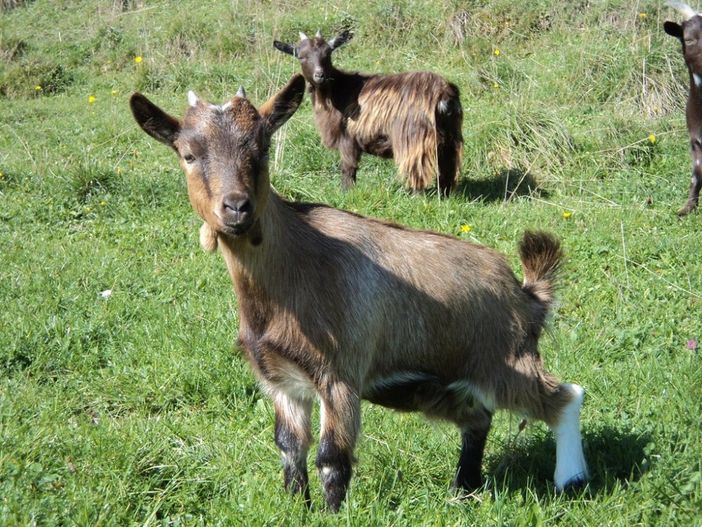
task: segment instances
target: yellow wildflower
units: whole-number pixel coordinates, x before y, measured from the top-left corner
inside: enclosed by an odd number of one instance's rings
[[[472,229],[471,225],[467,224],[463,224],[461,227],[461,232],[463,233],[467,233],[471,231]]]
[[[568,210],[564,211],[563,210],[562,216],[564,220],[567,220],[571,218],[573,213],[570,211],[566,211]]]
[[[142,63],[143,59],[142,56],[138,55],[136,57],[135,55],[134,61],[137,65],[138,64]]]
[[[88,98],[88,103],[92,105],[93,104],[96,102],[96,96],[92,95],[89,95]]]
[[[493,85],[493,89],[499,89],[499,84],[496,82],[494,82]]]
[[[35,92],[41,92],[43,90],[42,86],[39,85],[35,85],[34,88]]]
[[[100,200],[100,205],[102,206],[106,206],[107,204],[108,203],[104,200],[102,200],[101,202]]]
[[[494,55],[496,56],[500,56],[501,52],[502,51],[498,48],[495,48],[494,51]]]
[[[639,12],[638,16],[639,16],[640,19],[644,19],[648,17],[647,13],[643,12]]]
[[[651,133],[648,137],[648,139],[649,143],[654,144],[657,142],[657,138],[655,134]]]
[[[113,96],[117,96],[119,92],[118,91],[117,89],[112,89],[111,91],[111,95]]]

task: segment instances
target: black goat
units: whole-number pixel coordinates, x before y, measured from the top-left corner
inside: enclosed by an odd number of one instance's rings
[[[686,118],[690,141],[692,161],[692,174],[688,200],[684,206],[678,211],[678,215],[683,216],[688,214],[697,208],[699,199],[699,194],[702,187],[702,16],[686,4],[679,2],[667,2],[668,5],[682,13],[684,17],[682,24],[669,21],[664,22],[664,29],[666,33],[679,39],[682,45],[683,56],[689,71],[690,85],[689,94],[686,107]]]

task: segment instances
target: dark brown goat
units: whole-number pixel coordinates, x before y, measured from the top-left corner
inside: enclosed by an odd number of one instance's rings
[[[413,72],[390,75],[369,75],[345,72],[334,67],[331,58],[332,52],[353,37],[348,30],[327,42],[319,33],[312,39],[300,32],[300,43],[296,46],[274,40],[275,48],[299,58],[303,74],[308,83],[313,105],[316,124],[325,147],[340,150],[343,188],[349,188],[355,183],[357,168],[362,152],[388,158],[394,158],[401,176],[408,186],[415,191],[425,189],[437,177],[439,191],[446,196],[455,184],[459,173],[462,151],[462,111],[458,88],[437,74],[426,72]]]
[[[680,40],[683,54],[689,73],[689,94],[686,109],[686,119],[690,140],[691,154],[693,166],[688,200],[684,206],[678,211],[678,215],[683,216],[695,210],[698,205],[700,190],[702,186],[702,16],[694,11],[689,5],[679,2],[668,2],[667,4],[682,13],[685,18],[682,24],[666,21],[664,27],[666,33]]]
[[[267,160],[271,134],[295,112],[303,96],[305,81],[299,74],[257,111],[242,92],[224,105],[211,105],[189,92],[189,107],[182,121],[166,114],[141,94],[133,94],[130,103],[135,118],[145,132],[176,150],[186,177],[191,204],[202,218],[201,243],[209,250],[221,247],[239,302],[239,341],[263,389],[271,396],[275,410],[275,442],[281,451],[286,489],[309,498],[306,460],[311,439],[310,415],[315,398],[321,401],[321,436],[316,462],[328,507],[335,512],[346,495],[361,421],[361,399],[406,411],[418,411],[456,423],[461,430],[462,448],[453,484],[470,490],[481,485],[481,461],[493,411],[506,408],[546,422],[556,434],[556,488],[582,483],[588,475],[580,441],[579,416],[584,390],[575,384],[561,384],[544,370],[536,345],[553,299],[553,279],[562,255],[557,240],[543,233],[526,233],[520,246],[525,282],[520,285],[504,257],[490,249],[431,232],[415,231],[321,205],[285,201],[270,188]]]

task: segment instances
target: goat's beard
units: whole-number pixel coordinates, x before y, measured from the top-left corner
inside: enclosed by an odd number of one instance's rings
[[[242,240],[246,239],[254,247],[259,246],[263,240],[263,236],[261,226],[259,219],[255,219],[249,224],[240,228],[236,226],[225,226],[220,229],[220,234],[225,238],[234,241]]]

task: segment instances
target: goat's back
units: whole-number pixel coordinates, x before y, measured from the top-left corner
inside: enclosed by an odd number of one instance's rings
[[[370,377],[402,368],[431,372],[448,381],[469,377],[479,378],[484,371],[494,368],[495,362],[506,363],[511,355],[519,353],[529,335],[529,327],[533,322],[533,305],[539,301],[524,291],[503,256],[491,249],[435,233],[411,230],[323,206],[310,206],[304,212],[304,220],[309,229],[304,243],[326,248],[323,256],[314,257],[314,274],[328,273],[334,277],[334,295],[324,290],[315,298],[316,312],[323,313],[325,327],[335,328],[335,349],[329,352],[340,355],[335,362],[349,362],[349,371],[360,372]],[[298,289],[302,297],[310,296]]]
[[[409,72],[389,75],[376,75],[368,77],[358,97],[359,113],[348,120],[347,129],[362,142],[371,142],[379,131],[395,138],[414,135],[413,129],[417,124],[434,126],[435,122],[435,112],[440,102],[458,99],[458,89],[439,75],[429,72]]]

